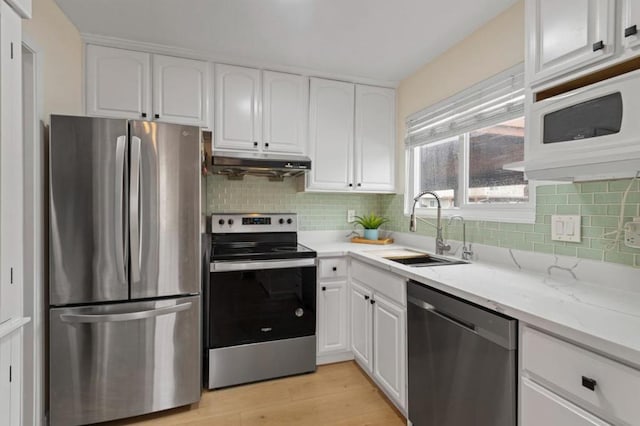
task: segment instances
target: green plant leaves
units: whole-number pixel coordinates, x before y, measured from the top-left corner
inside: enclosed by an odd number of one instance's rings
[[[389,219],[385,217],[376,215],[375,213],[371,213],[368,215],[360,216],[356,216],[355,222],[360,225],[365,229],[377,229],[383,224],[389,222]]]

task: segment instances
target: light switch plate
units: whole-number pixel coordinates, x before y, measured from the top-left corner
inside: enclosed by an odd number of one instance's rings
[[[574,242],[581,242],[581,216],[577,215],[552,215],[551,220],[551,239],[555,241]]]

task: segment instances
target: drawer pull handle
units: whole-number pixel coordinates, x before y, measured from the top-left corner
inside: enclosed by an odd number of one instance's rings
[[[322,289],[322,291],[326,291],[326,286],[323,286]]]
[[[332,266],[332,271],[335,271],[333,272],[337,271],[337,267],[335,265],[333,268]]]
[[[604,43],[605,42],[601,40],[595,43],[594,43],[592,47],[594,52],[601,50],[603,50],[605,46]]]
[[[589,378],[585,376],[582,376],[582,386],[592,391],[595,391],[595,386],[596,388],[597,383],[595,379]]]
[[[624,37],[626,38],[637,34],[638,33],[637,26],[638,25],[633,25],[624,29]]]

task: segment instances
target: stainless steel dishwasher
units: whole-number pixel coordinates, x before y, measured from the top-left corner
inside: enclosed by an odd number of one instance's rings
[[[407,287],[408,307],[408,403],[409,419],[414,426],[512,426],[516,425],[517,387],[517,320],[498,314],[410,280]]]

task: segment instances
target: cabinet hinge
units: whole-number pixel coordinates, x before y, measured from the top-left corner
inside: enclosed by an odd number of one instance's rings
[[[12,60],[14,57],[14,45],[12,41],[10,44],[10,56]]]
[[[10,364],[9,369],[9,381],[11,384],[12,380],[12,367]]]

